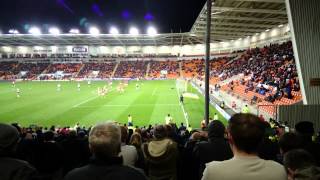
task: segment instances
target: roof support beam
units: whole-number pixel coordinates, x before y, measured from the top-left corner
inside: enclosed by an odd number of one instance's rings
[[[260,29],[249,28],[243,27],[239,28],[229,27],[214,27],[214,30],[223,31],[229,31],[244,32],[251,32],[255,33],[263,31]],[[202,32],[206,31],[204,29],[206,28],[203,28],[203,30],[201,29],[200,31],[197,27],[197,32]]]
[[[213,11],[224,12],[239,12],[252,13],[269,14],[274,14],[285,15],[287,14],[285,10],[281,10],[265,9],[259,9],[247,8],[243,8],[227,7],[216,7],[216,6],[212,8]]]
[[[234,32],[219,31],[212,31],[213,34],[217,34],[230,35],[234,35],[245,36],[249,36],[253,34],[254,33],[248,33]]]
[[[248,17],[234,16],[218,15],[213,15],[212,18],[214,19],[231,20],[249,21],[266,22],[272,22],[283,23],[287,23],[288,21],[287,19],[273,18],[262,18]],[[202,15],[203,18],[206,15]]]
[[[239,23],[223,22],[213,22],[212,25],[221,26],[233,26],[248,27],[261,28],[259,29],[270,28],[277,26],[275,25],[261,24],[253,23],[255,24],[251,23]],[[205,28],[206,23],[201,21],[202,22],[198,22],[198,26],[195,26],[195,29],[201,28],[201,27]]]
[[[285,0],[232,0],[235,1],[240,1],[244,2],[242,1],[249,2],[255,2],[270,3],[285,3]],[[226,1],[231,1],[229,0],[228,0]]]

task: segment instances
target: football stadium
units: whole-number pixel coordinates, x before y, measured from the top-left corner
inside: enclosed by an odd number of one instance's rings
[[[92,0],[77,2],[71,0],[25,1],[14,0],[0,3],[0,180],[89,180],[93,179],[208,180],[251,180],[320,179],[320,62],[320,23],[319,18],[320,0],[202,0],[189,2],[180,0],[144,1],[112,0],[106,1]]]

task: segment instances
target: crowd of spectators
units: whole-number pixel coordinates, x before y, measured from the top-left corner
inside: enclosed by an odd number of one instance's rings
[[[83,68],[80,71],[77,77],[78,78],[87,78],[91,76],[93,71],[99,71],[99,72],[96,78],[107,78],[111,77],[113,71],[116,65],[116,62],[114,61],[110,61],[112,62],[104,63],[85,63]]]
[[[114,75],[115,78],[139,78],[144,77],[146,76],[147,68],[149,61],[121,61]]]
[[[14,61],[12,62],[0,62],[0,79],[2,79],[6,80],[15,78],[14,73],[13,74],[12,70],[15,69],[18,64],[18,62]]]
[[[200,78],[204,76],[205,68],[205,60],[203,59],[193,59],[191,60],[182,60],[182,68],[184,76],[189,78],[191,77]],[[232,59],[232,57],[217,57],[219,58],[214,58],[209,60],[210,77],[216,76],[217,72],[224,68],[224,65]]]
[[[58,71],[63,71],[65,73],[70,73],[70,74],[79,72],[79,71],[83,64],[77,63],[54,63],[56,64],[52,64],[46,69],[46,73],[56,73]]]
[[[241,91],[240,94],[244,93],[253,92],[253,97],[251,97],[253,101],[257,101],[259,98],[259,102],[266,101],[269,103],[291,104],[300,100],[301,98],[300,91],[300,87],[297,70],[295,63],[293,53],[292,44],[291,41],[280,44],[272,44],[263,48],[258,48],[247,50],[241,57],[241,58],[230,61],[222,69],[214,71],[214,76],[219,77],[220,80],[224,80],[235,75],[244,74],[243,78],[235,81],[231,81],[228,85],[228,88],[233,92],[234,87],[238,87],[237,91]],[[287,99],[282,100],[283,97]]]
[[[88,128],[79,126],[59,128],[53,126],[49,128],[45,127],[34,127],[22,128],[16,124],[10,125],[0,124],[0,176],[2,180],[23,179],[64,179],[68,180],[79,179],[142,179],[169,180],[190,179],[194,180],[231,179],[249,180],[254,179],[307,179],[312,180],[319,179],[320,171],[320,149],[319,138],[312,138],[315,133],[312,123],[304,121],[296,124],[294,131],[286,132],[287,128],[275,121],[266,122],[251,114],[236,114],[231,118],[227,127],[218,120],[213,120],[205,129],[188,130],[182,123],[179,128],[174,124],[139,127],[133,128],[113,122],[102,123]]]
[[[14,69],[14,74],[18,74],[23,71],[27,72],[26,74],[21,76],[21,78],[26,79],[35,79],[37,75],[41,74],[49,65],[49,63],[19,63],[17,67],[17,68]]]
[[[183,72],[185,77],[196,77],[200,76],[200,77],[204,75],[204,60],[202,59],[193,59],[191,60],[186,60],[181,62],[183,62],[182,67]]]
[[[166,77],[171,78],[176,78],[180,76],[179,61],[172,61],[168,60],[166,61],[152,61],[150,65],[150,70],[148,76],[154,78],[160,78],[160,77],[165,74],[161,74],[161,71],[165,71],[167,72]]]

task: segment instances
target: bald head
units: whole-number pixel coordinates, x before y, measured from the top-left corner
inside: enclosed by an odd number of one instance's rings
[[[89,135],[89,144],[91,152],[97,157],[105,158],[118,156],[119,152],[120,152],[121,140],[121,132],[119,126],[118,127],[115,123],[109,122],[107,123],[99,124],[93,127]]]

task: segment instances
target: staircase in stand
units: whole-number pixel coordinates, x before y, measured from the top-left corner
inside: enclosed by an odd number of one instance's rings
[[[116,71],[120,63],[121,62],[117,62],[117,63],[111,75],[111,78],[113,78],[115,73],[116,73]]]
[[[182,62],[179,62],[179,69],[180,77],[183,77]]]
[[[149,73],[150,69],[150,63],[151,65],[150,61],[147,66],[147,68],[145,78],[148,78]]]
[[[85,67],[85,66],[84,62],[81,67],[78,72],[77,71],[74,75],[74,78],[77,78],[82,69]]]

